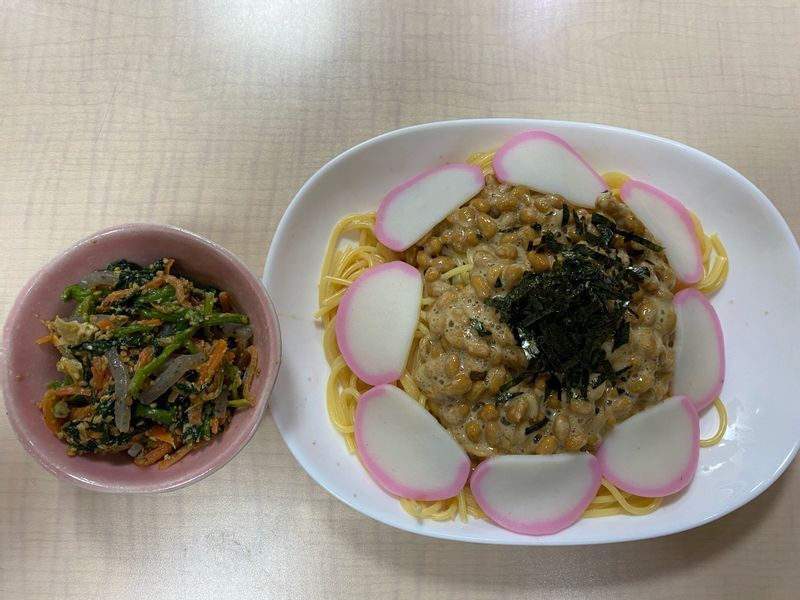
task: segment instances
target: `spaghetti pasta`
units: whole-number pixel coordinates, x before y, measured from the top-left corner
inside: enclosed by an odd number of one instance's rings
[[[724,405],[718,396],[713,402],[713,404],[718,413],[718,424],[716,432],[710,438],[702,439],[699,441],[701,447],[710,447],[719,443],[722,439],[727,429],[727,412]]]
[[[704,276],[694,287],[706,295],[712,295],[722,286],[728,274],[729,265],[727,252],[719,237],[715,234],[709,236],[704,232],[701,221],[691,212],[703,256]]]
[[[331,368],[327,386],[327,409],[332,425],[343,436],[348,452],[357,453],[354,431],[355,412],[360,395],[370,387],[356,377],[346,364],[338,349],[335,329],[337,308],[349,285],[370,267],[404,257],[380,244],[375,235],[375,212],[345,216],[333,228],[325,253],[319,287],[319,309],[315,316],[320,319],[324,328],[323,343],[326,358]],[[407,513],[417,518],[444,521],[458,518],[465,523],[469,517],[486,518],[474,498],[467,484],[456,497],[438,501],[419,501],[401,498],[399,503]],[[621,514],[640,515],[651,513],[661,505],[663,498],[643,498],[622,491],[604,479],[598,493],[584,513],[587,518]],[[703,255],[704,277],[695,287],[706,294],[712,294],[721,286],[728,274],[728,258],[724,247],[716,235],[707,236],[698,219],[693,215]],[[419,341],[431,335],[424,317],[426,312],[422,310],[406,368],[397,384],[427,409],[427,399],[416,384],[413,375]],[[453,256],[456,266],[442,274],[441,279],[463,278],[465,283],[472,268],[472,256],[466,258]],[[722,439],[727,425],[725,407],[718,398],[713,402],[719,414],[719,426],[714,436],[701,441],[702,446],[714,445]],[[467,161],[480,167],[486,176],[491,174],[494,152],[479,152],[469,157]],[[621,173],[609,173],[604,176],[615,194],[628,177]],[[423,296],[422,307],[430,306],[436,299]]]

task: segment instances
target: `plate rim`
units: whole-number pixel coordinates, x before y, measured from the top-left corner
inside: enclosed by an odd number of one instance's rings
[[[331,170],[351,156],[374,144],[422,129],[485,124],[575,128],[614,132],[647,139],[662,144],[666,144],[715,164],[758,198],[762,208],[766,208],[770,219],[784,238],[791,241],[793,263],[800,266],[800,247],[791,229],[780,211],[756,185],[731,166],[703,151],[673,139],[624,127],[580,121],[504,117],[500,118],[477,118],[444,120],[421,123],[388,131],[362,141],[344,150],[326,162],[311,175],[295,194],[283,214],[269,243],[262,278],[263,283],[269,290],[268,279],[277,259],[272,251],[274,244],[289,233],[288,222],[300,203],[299,199]],[[304,458],[287,442],[278,420],[272,419],[291,454],[314,482],[351,509],[367,516],[378,522],[403,531],[432,538],[481,544],[525,546],[568,546],[619,543],[659,538],[697,528],[724,517],[756,499],[783,475],[800,450],[800,436],[795,439],[791,450],[775,470],[748,494],[720,510],[692,523],[651,533],[638,534],[635,528],[628,534],[609,539],[592,539],[581,542],[557,539],[552,536],[520,536],[503,540],[487,539],[458,531],[448,532],[415,529],[410,520],[408,525],[389,521],[363,504],[356,505],[350,498],[332,489],[318,480]]]

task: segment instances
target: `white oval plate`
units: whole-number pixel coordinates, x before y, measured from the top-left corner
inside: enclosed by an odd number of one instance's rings
[[[800,324],[795,307],[800,293],[800,252],[791,231],[768,199],[738,172],[706,154],[673,141],[630,130],[582,123],[512,119],[483,119],[426,124],[384,134],[348,150],[321,168],[299,191],[277,227],[263,276],[278,313],[284,342],[283,364],[271,402],[272,415],[291,452],[309,474],[335,497],[372,518],[401,529],[435,537],[474,542],[531,545],[591,544],[651,538],[703,525],[730,512],[756,497],[777,479],[796,454],[800,440],[800,406],[795,397],[795,372],[800,360]],[[389,189],[420,172],[445,163],[462,161],[474,151],[495,149],[515,133],[539,128],[564,137],[598,172],[621,171],[656,186],[677,197],[698,214],[708,232],[718,232],[730,255],[729,281],[712,299],[724,329],[727,358],[727,376],[722,394],[731,421],[723,441],[715,447],[701,449],[699,469],[691,486],[645,517],[617,516],[582,520],[556,535],[537,537],[519,535],[482,520],[444,522],[418,521],[404,512],[398,502],[374,483],[328,421],[324,391],[329,370],[322,349],[322,327],[313,319],[322,257],[332,227],[345,214],[374,210]],[[712,408],[702,416],[701,431],[706,436],[716,428],[716,415]]]

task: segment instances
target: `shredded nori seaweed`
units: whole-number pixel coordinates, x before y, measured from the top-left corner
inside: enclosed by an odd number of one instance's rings
[[[638,288],[638,282],[647,270],[643,267],[624,267],[622,261],[584,243],[571,246],[561,244],[549,230],[542,235],[541,247],[557,255],[553,270],[541,273],[526,271],[519,284],[504,296],[498,295],[485,301],[499,311],[501,321],[510,327],[528,360],[526,377],[532,377],[539,373],[548,373],[571,398],[585,398],[591,375],[597,373],[604,379],[615,382],[615,374],[601,345],[610,340],[621,343],[627,342],[626,313],[633,294]]]

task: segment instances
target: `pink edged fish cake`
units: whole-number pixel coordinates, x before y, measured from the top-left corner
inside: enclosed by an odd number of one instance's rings
[[[494,522],[509,530],[528,535],[546,535],[556,533],[578,520],[596,494],[601,482],[600,468],[597,459],[588,452],[551,455],[511,455],[489,458],[480,463],[471,477],[470,485],[473,496],[479,505]]]
[[[430,413],[413,398],[393,385],[381,385],[367,391],[359,398],[355,419],[355,436],[359,454],[368,472],[385,490],[398,496],[418,500],[440,500],[456,496],[463,488],[469,476],[471,465],[467,454]]]
[[[709,406],[720,393],[724,381],[725,369],[725,357],[723,333],[719,319],[712,305],[702,293],[693,288],[687,288],[678,292],[672,300],[676,316],[674,377],[672,387],[674,394],[687,396],[693,403],[696,409],[700,411]]]
[[[678,492],[692,481],[697,467],[699,456],[699,420],[697,412],[691,401],[684,396],[674,396],[629,418],[610,431],[598,449],[597,456],[603,476],[617,487],[632,494],[645,497],[662,497]]]
[[[402,261],[394,261],[370,268],[359,276],[350,286],[341,300],[336,316],[336,334],[338,346],[345,361],[356,376],[370,385],[378,385],[398,380],[406,363],[418,321],[422,294],[422,282],[419,271]]]
[[[410,247],[449,214],[477,194],[484,187],[484,177],[481,169],[474,165],[466,163],[456,163],[442,166],[425,172],[395,187],[383,200],[378,209],[376,219],[376,237],[385,246],[395,251],[403,251]]]
[[[685,284],[691,285],[700,281],[703,276],[703,262],[701,249],[693,221],[689,212],[681,202],[660,190],[640,181],[628,180],[620,190],[620,196],[638,218],[664,248],[664,252],[679,280]]]
[[[609,188],[607,183],[566,141],[559,137],[543,131],[531,131],[515,135],[496,152],[493,162],[494,171],[500,181],[516,185],[523,185],[540,192],[558,194],[574,205],[586,208],[594,208],[597,197]]]

